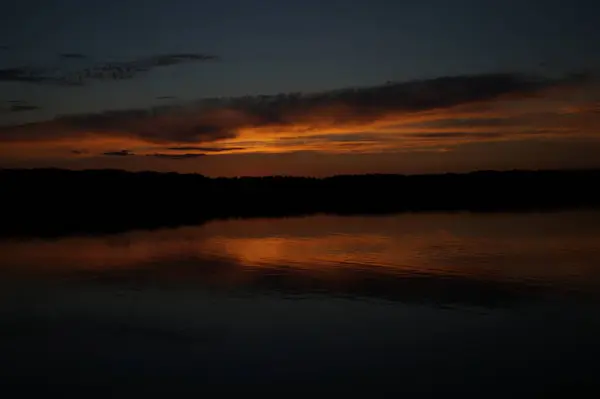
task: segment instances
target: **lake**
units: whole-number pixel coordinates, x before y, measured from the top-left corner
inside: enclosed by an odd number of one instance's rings
[[[297,393],[336,394],[395,392],[419,396],[457,394],[478,397],[563,397],[598,389],[600,340],[600,212],[583,210],[546,213],[412,213],[378,216],[315,216],[295,218],[214,221],[204,225],[99,236],[76,236],[48,239],[7,239],[0,242],[0,388],[46,393],[51,391],[116,396],[235,392],[286,395]]]

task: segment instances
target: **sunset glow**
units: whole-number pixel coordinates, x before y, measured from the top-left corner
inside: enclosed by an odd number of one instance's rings
[[[0,154],[5,161],[19,163],[51,162],[60,159],[109,165],[109,159],[134,157],[149,162],[154,158],[164,158],[158,162],[185,163],[188,170],[194,170],[193,162],[202,170],[203,156],[218,157],[239,154],[284,154],[288,153],[361,154],[451,152],[471,143],[516,142],[527,141],[578,140],[599,141],[600,120],[597,116],[600,91],[593,81],[559,83],[547,89],[535,90],[535,96],[514,93],[491,97],[487,100],[421,110],[394,110],[394,106],[385,105],[368,111],[344,103],[345,94],[333,95],[330,106],[314,106],[310,96],[303,100],[307,105],[285,105],[279,111],[278,121],[265,121],[263,116],[244,104],[239,110],[225,106],[175,109],[156,114],[115,114],[115,125],[112,114],[101,114],[97,118],[105,118],[108,130],[79,130],[76,126],[86,121],[72,123],[70,118],[0,129],[0,140],[4,141]],[[212,127],[192,134],[197,125]]]

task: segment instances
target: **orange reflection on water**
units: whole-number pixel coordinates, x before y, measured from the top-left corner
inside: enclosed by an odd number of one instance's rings
[[[249,266],[272,265],[279,263],[283,265],[287,264],[314,268],[335,267],[347,263],[368,263],[368,258],[376,258],[385,252],[393,244],[390,237],[374,235],[349,235],[336,234],[312,237],[229,237],[225,239],[218,237],[208,239],[204,244],[213,251],[224,252],[237,259],[241,264]]]
[[[84,272],[101,274],[134,270],[156,276],[176,276],[183,279],[195,274],[229,281],[248,282],[254,274],[283,272],[298,275],[308,275],[331,279],[357,278],[355,273],[365,271],[389,276],[416,275],[458,276],[473,279],[559,284],[600,285],[600,212],[566,212],[549,214],[407,214],[373,217],[350,217],[316,216],[303,218],[218,221],[200,226],[152,231],[138,231],[103,237],[79,237],[48,240],[0,241],[0,265],[3,273],[38,275]]]

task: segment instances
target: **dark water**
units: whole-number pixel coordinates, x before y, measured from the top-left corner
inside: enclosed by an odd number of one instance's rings
[[[208,394],[214,396],[234,391],[244,394],[350,394],[359,392],[372,396],[387,392],[406,393],[412,396],[455,395],[482,397],[570,397],[596,393],[600,385],[600,213],[579,211],[541,214],[409,214],[375,217],[342,217],[324,216],[290,219],[237,220],[184,228],[133,232],[105,237],[76,237],[48,240],[7,240],[0,243],[0,390],[48,392],[59,391],[88,396],[95,394],[107,396]]]

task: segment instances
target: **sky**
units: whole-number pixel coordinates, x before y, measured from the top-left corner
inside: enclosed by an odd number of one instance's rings
[[[221,0],[217,1],[109,0],[85,3],[79,0],[23,0],[4,5],[0,17],[0,167],[110,168],[204,173],[211,176],[266,175],[302,175],[319,176],[346,173],[418,173],[525,168],[530,169],[600,167],[600,29],[596,28],[600,5],[596,0],[489,0],[365,0],[341,1]]]

